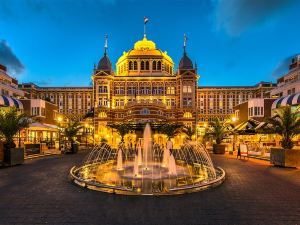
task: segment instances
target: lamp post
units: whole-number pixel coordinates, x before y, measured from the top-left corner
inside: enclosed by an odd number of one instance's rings
[[[235,139],[236,136],[234,131],[233,133],[232,136],[233,134],[232,143],[232,155],[235,150],[235,141],[236,137]],[[233,126],[233,130],[235,126],[235,122],[237,121],[237,118],[233,116],[231,119]]]
[[[85,123],[85,130],[86,144],[86,148],[87,146],[87,140],[88,136],[87,138],[88,132],[88,125],[89,124]]]
[[[61,128],[62,117],[59,116],[57,119],[59,127],[58,128],[59,133],[58,131],[59,139],[59,150],[61,150],[61,136],[60,132],[61,134],[60,126]]]

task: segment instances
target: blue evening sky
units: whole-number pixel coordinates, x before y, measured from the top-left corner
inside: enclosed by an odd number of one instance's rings
[[[114,67],[118,58],[143,36],[143,19],[146,15],[149,19],[147,26],[147,37],[155,42],[158,48],[168,52],[177,67],[179,61],[182,55],[183,36],[185,32],[188,37],[187,52],[193,62],[197,62],[200,76],[199,85],[253,85],[261,81],[273,81],[284,72],[281,67],[286,68],[286,59],[300,52],[300,21],[299,17],[300,7],[300,0],[164,0],[32,0],[0,0],[0,63],[8,64],[11,73],[17,77],[20,82],[34,82],[42,86],[82,86],[89,85],[93,67],[103,55],[104,35],[109,34],[109,56]]]

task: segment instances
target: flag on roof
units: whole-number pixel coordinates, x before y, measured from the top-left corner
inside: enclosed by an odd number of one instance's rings
[[[149,20],[147,17],[144,17],[144,24],[146,24]]]

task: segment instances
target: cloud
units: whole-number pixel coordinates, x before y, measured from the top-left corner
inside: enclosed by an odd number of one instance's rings
[[[5,40],[0,40],[0,64],[2,64],[8,68],[10,72],[14,75],[18,75],[22,73],[24,71],[25,67],[14,53],[10,47]]]
[[[300,53],[296,54],[295,54],[288,57],[284,59],[280,62],[278,64],[275,69],[274,69],[272,73],[272,77],[277,78],[281,77],[282,76],[287,73],[289,69],[289,65],[291,64],[292,60],[295,56],[300,54]]]
[[[287,6],[291,5],[298,0],[212,0],[216,6],[215,10],[216,16],[217,29],[224,29],[228,34],[232,36],[236,36],[240,34],[248,28],[267,21],[270,17],[286,8]]]

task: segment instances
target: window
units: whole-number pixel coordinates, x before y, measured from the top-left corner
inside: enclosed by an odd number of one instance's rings
[[[140,112],[141,115],[149,115],[150,114],[150,110],[147,108],[143,108]]]
[[[108,91],[108,90],[107,86],[99,86],[99,93],[107,93]],[[88,95],[88,97],[89,97],[89,96]]]
[[[185,112],[183,116],[185,118],[192,118],[192,113],[188,112]]]
[[[124,95],[125,94],[124,87],[115,87],[115,94],[118,95]]]
[[[183,98],[183,106],[186,107],[192,106],[192,98]]]
[[[161,70],[161,61],[158,61],[157,64],[157,70]]]
[[[107,116],[108,115],[104,112],[100,112],[98,115],[99,118],[106,118]]]
[[[141,70],[145,70],[145,62],[143,61],[141,61]]]
[[[183,86],[183,93],[192,93],[192,87],[190,86]]]
[[[129,70],[132,70],[133,68],[133,62],[131,61],[129,61]]]
[[[134,64],[134,68],[132,68],[136,71],[138,67],[137,65],[137,61],[134,61],[133,66]]]
[[[156,66],[156,61],[153,61],[152,66],[152,70],[156,70],[157,69]]]
[[[135,87],[128,87],[127,90],[127,94],[130,95],[134,95],[135,93]]]
[[[167,94],[175,94],[175,87],[167,87],[167,92],[166,90]]]
[[[147,71],[148,69],[149,71],[149,61],[146,61],[145,66]]]

